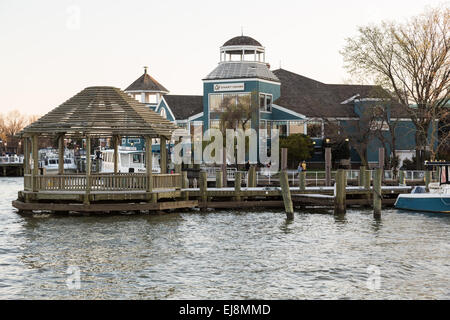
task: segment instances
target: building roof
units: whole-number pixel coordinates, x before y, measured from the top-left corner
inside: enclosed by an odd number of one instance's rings
[[[266,64],[255,62],[222,62],[209,74],[207,76],[204,80],[232,79],[249,78],[256,78],[268,80],[278,82],[280,82],[277,76],[268,68]]]
[[[185,120],[192,116],[203,112],[203,96],[199,95],[165,95],[164,98],[174,115],[177,120]]]
[[[147,73],[147,68],[145,68],[145,73],[141,76],[125,89],[125,91],[156,91],[166,93],[170,92],[165,87],[158,82],[152,77]]]
[[[228,46],[257,46],[262,47],[261,43],[254,39],[250,37],[241,35],[243,36],[238,36],[231,39],[224,43],[223,47]]]
[[[352,104],[341,104],[353,97],[360,99],[378,96],[380,87],[371,85],[356,85],[326,84],[294,73],[283,69],[279,69],[272,72],[281,80],[281,97],[274,102],[277,104],[307,116],[320,118],[325,117],[357,117]]]
[[[130,135],[140,136],[147,135],[153,137],[166,136],[168,139],[176,128],[174,124],[159,115],[143,104],[137,101],[121,90],[113,87],[100,87],[88,87],[25,128],[21,132],[22,135],[27,135],[35,133],[46,135],[51,135],[64,133],[69,136],[82,136],[86,134],[91,134],[95,136]]]

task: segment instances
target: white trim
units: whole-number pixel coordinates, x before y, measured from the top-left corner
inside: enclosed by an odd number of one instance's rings
[[[177,120],[172,111],[170,108],[169,104],[167,102],[164,98],[164,96],[163,96],[159,104],[158,105],[157,109],[155,109],[155,111],[156,113],[160,106],[160,105],[162,102],[164,100],[166,108],[167,108],[173,119],[173,122],[176,122]]]
[[[346,104],[354,100],[361,95],[359,94],[357,94],[353,96],[346,100],[340,103],[342,104]]]
[[[279,82],[272,81],[263,79],[255,78],[238,78],[234,79],[203,79],[202,81],[205,83],[213,83],[228,82],[232,82],[251,81],[259,81],[272,84],[281,85],[281,83]]]
[[[202,112],[197,114],[196,114],[188,118],[187,121],[190,122],[194,119],[199,117],[203,117],[204,115],[204,113]]]
[[[304,120],[308,119],[305,115],[301,114],[286,108],[278,105],[274,103],[272,103],[272,109],[275,108],[281,111],[298,117],[302,118],[302,120]]]
[[[128,90],[123,92],[128,93],[164,93],[168,94],[170,92],[168,91],[164,91],[148,90]]]

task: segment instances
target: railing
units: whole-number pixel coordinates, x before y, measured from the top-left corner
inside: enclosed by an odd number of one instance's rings
[[[120,174],[93,174],[89,177],[90,181],[90,191],[143,191],[147,189],[147,174],[137,174],[133,173],[127,174]],[[87,186],[87,180],[85,175],[39,175],[34,177],[34,183],[39,191],[85,191]],[[153,174],[153,189],[180,189],[182,179],[180,174]],[[24,184],[26,190],[32,190],[33,179],[32,175],[26,174],[24,177]]]

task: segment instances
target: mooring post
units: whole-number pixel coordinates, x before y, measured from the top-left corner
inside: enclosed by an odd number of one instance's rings
[[[235,175],[235,182],[234,180],[235,188],[235,192],[234,190],[235,196],[235,200],[237,201],[241,201],[241,191],[242,173],[240,172],[236,172]]]
[[[399,173],[398,177],[399,183],[400,186],[404,186],[405,184],[405,174],[403,170],[400,170]]]
[[[305,191],[306,189],[306,172],[303,171],[299,173],[299,187],[300,191]]]
[[[248,172],[248,187],[256,187],[256,167],[253,165],[251,165]]]
[[[426,172],[425,170],[424,182],[425,180],[425,187],[427,190],[428,192],[429,188],[429,184],[431,183],[431,171],[427,170]]]
[[[283,171],[287,169],[287,163],[288,149],[286,148],[281,148],[281,171]]]
[[[365,175],[366,167],[364,166],[360,166],[359,175],[359,186],[365,186]]]
[[[188,172],[186,171],[182,171],[182,189],[188,189],[189,187],[189,181],[187,176]],[[182,194],[183,199],[187,201],[188,199],[189,201],[189,191],[183,191]]]
[[[382,170],[381,168],[377,168],[375,172],[375,175],[373,181],[373,203],[374,217],[376,218],[380,218],[381,216],[382,200],[382,196],[381,192],[382,192],[381,186],[382,176]]]
[[[201,171],[199,175],[199,183],[200,193],[202,204],[201,206],[202,210],[205,210],[207,206],[207,172],[203,171]]]
[[[339,169],[336,174],[336,178],[335,185],[336,185],[335,198],[334,205],[335,203],[334,212],[336,214],[345,214],[346,212],[346,199],[345,170],[341,169]]]
[[[379,148],[379,168],[380,168],[382,172],[381,173],[381,181],[384,181],[384,175],[385,157],[385,149],[383,148]]]
[[[325,182],[326,186],[331,186],[331,169],[332,165],[331,152],[331,148],[325,148]]]
[[[39,173],[38,152],[38,135],[36,134],[34,135],[33,135],[31,139],[32,147],[32,158],[33,162],[32,177],[32,188],[33,192],[37,192],[38,190],[38,184],[37,177]]]
[[[286,171],[281,171],[280,174],[280,181],[281,191],[285,208],[286,215],[288,220],[293,220],[294,218],[294,213],[289,184],[288,175]]]
[[[216,188],[223,188],[223,175],[222,171],[217,171],[216,174]]]
[[[370,172],[369,170],[365,170],[363,174],[364,178],[363,177],[364,183],[364,188],[366,192],[366,196],[368,203],[369,206],[371,204],[369,203],[371,195],[370,190],[371,180],[370,176]]]

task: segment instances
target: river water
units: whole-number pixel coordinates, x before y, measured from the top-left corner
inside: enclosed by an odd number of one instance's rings
[[[450,215],[399,212],[393,209],[384,211],[381,221],[374,220],[370,210],[350,210],[345,217],[336,217],[326,211],[296,212],[294,222],[287,222],[282,211],[213,211],[205,213],[175,213],[163,216],[141,215],[91,216],[18,215],[10,205],[23,185],[22,178],[0,178],[0,299],[250,299],[450,299]]]

